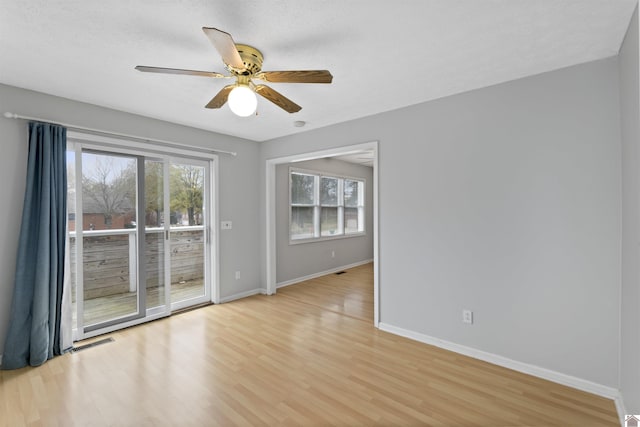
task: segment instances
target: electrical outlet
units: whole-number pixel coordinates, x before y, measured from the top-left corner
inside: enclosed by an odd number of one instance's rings
[[[238,280],[241,278],[241,273],[240,271],[236,271],[235,274],[235,279]]]
[[[221,224],[220,228],[223,230],[228,230],[232,229],[232,221],[221,221],[220,226]]]
[[[463,323],[472,324],[473,324],[473,313],[472,311],[467,309],[463,309],[462,313],[462,317]]]
[[[335,251],[332,250],[331,253],[331,258],[335,258]]]

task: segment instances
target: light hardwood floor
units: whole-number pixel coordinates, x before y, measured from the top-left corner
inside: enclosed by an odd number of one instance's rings
[[[0,372],[0,426],[47,425],[72,426],[184,426],[280,425],[393,426],[418,425],[460,426],[618,426],[613,402],[596,396],[386,333],[372,327],[372,267],[368,265],[349,270],[342,276],[333,275],[280,289],[276,296],[256,296],[221,305],[210,306],[111,334],[115,342],[53,359],[40,367]]]

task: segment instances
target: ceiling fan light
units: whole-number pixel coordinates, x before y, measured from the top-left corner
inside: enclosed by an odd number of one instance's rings
[[[228,99],[228,103],[230,108],[233,113],[241,117],[247,117],[255,113],[257,106],[257,98],[255,94],[248,86],[241,85],[234,88],[230,93]]]

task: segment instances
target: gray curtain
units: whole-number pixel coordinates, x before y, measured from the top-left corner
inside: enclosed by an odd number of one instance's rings
[[[65,350],[62,343],[61,330],[66,234],[66,197],[67,188],[66,169],[66,128],[50,124],[29,122],[29,146],[26,187],[19,241],[12,305],[8,333],[5,342],[2,369],[17,369],[28,365],[37,366]]]

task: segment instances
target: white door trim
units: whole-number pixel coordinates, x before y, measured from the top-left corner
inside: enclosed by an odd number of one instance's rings
[[[266,212],[265,216],[266,224],[266,295],[272,295],[276,293],[276,219],[275,196],[275,174],[277,165],[298,161],[302,161],[348,154],[365,150],[373,150],[374,154],[373,179],[373,229],[374,281],[374,326],[378,328],[379,320],[379,264],[378,211],[378,141],[340,147],[319,151],[298,154],[266,160],[265,170],[266,176]]]

